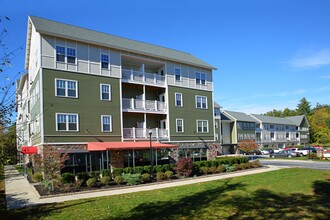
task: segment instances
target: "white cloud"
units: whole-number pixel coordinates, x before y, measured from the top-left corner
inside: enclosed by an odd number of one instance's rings
[[[325,75],[323,76],[318,77],[321,79],[330,79],[330,75]]]
[[[303,69],[316,68],[327,65],[330,65],[330,50],[325,49],[315,52],[311,53],[302,55],[300,55],[289,62],[294,69]]]
[[[322,88],[318,88],[317,91],[321,92],[325,91],[329,91],[330,89],[330,87],[320,87]]]

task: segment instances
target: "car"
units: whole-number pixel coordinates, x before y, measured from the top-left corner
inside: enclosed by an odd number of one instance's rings
[[[296,156],[298,155],[294,152],[290,150],[283,150],[281,151],[276,153],[275,151],[274,153],[270,154],[270,158],[278,158],[280,157],[285,158],[283,157],[291,158]]]
[[[268,155],[274,153],[273,149],[262,149],[264,150],[260,150],[263,155]]]
[[[296,150],[296,152],[301,156],[306,156],[310,153],[315,153],[318,151],[314,148],[309,146],[310,147],[306,147]]]

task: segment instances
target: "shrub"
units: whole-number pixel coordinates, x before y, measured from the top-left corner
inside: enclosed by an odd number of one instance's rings
[[[182,158],[176,163],[175,168],[176,173],[180,176],[185,176],[187,177],[191,175],[193,170],[193,163],[191,158]]]
[[[97,180],[94,176],[93,178],[89,178],[86,183],[87,186],[90,187],[95,187],[97,184]]]
[[[156,173],[160,172],[164,172],[163,167],[163,165],[158,165],[154,167],[154,169]]]
[[[157,181],[161,181],[166,179],[167,178],[164,172],[158,172],[156,175],[156,177]]]
[[[83,183],[81,183],[83,186],[90,177],[88,173],[84,172],[81,172],[77,174],[77,179],[81,181]]]
[[[75,179],[75,176],[71,173],[63,173],[62,175],[61,182],[64,183],[74,183]]]
[[[255,168],[260,167],[260,161],[257,160],[252,162],[252,167]]]
[[[217,173],[217,167],[215,166],[213,166],[209,168],[209,172],[213,174],[216,173]]]
[[[142,174],[144,170],[143,167],[144,166],[138,166],[134,168],[134,173],[138,173]]]
[[[143,173],[147,173],[151,174],[151,166],[144,166],[143,169]]]
[[[127,173],[129,174],[123,174],[122,176],[125,181],[126,181],[127,185],[137,185],[141,183],[141,174],[137,173],[138,174],[133,174]]]
[[[102,177],[107,176],[111,176],[111,170],[110,169],[106,169],[102,171]]]
[[[128,174],[133,174],[134,172],[133,168],[131,167],[127,167],[123,168],[123,173]]]
[[[124,180],[122,176],[115,176],[114,181],[115,183],[119,185],[124,182]]]
[[[32,179],[36,182],[42,182],[43,180],[43,175],[40,173],[35,173],[34,175],[33,173]]]
[[[209,170],[209,168],[207,167],[200,167],[199,172],[202,174],[208,174]]]
[[[90,174],[91,177],[94,178],[99,179],[100,177],[100,171],[92,171]]]
[[[151,181],[151,175],[147,173],[145,173],[141,175],[141,180],[146,183]]]
[[[123,172],[123,169],[121,168],[114,168],[112,173],[113,175],[113,177],[121,176]]]
[[[167,171],[164,173],[167,179],[171,179],[173,176],[173,172],[171,171]]]
[[[241,170],[242,169],[242,165],[241,167],[242,164],[238,164],[236,163],[232,165],[235,169],[236,170]]]
[[[164,164],[163,167],[163,171],[166,171],[164,172],[169,171],[173,171],[173,166],[169,164]]]
[[[111,177],[109,176],[103,176],[101,179],[101,183],[105,185],[109,185],[111,180]]]
[[[217,168],[217,172],[220,173],[224,172],[225,170],[225,169],[224,165],[219,165]]]
[[[225,171],[227,172],[231,172],[235,171],[235,167],[227,164],[225,164],[224,167],[225,167]]]

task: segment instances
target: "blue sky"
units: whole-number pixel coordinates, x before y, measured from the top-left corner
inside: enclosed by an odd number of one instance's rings
[[[273,109],[295,108],[301,98],[305,97],[314,107],[317,103],[330,104],[330,0],[252,0],[184,1],[165,0],[139,1],[134,0],[108,1],[95,0],[91,1],[76,1],[14,0],[8,1],[0,0],[1,15],[11,17],[11,22],[1,22],[5,26],[9,33],[6,38],[8,49],[23,45],[25,49],[27,16],[32,15],[145,42],[188,52],[218,68],[214,73],[214,98],[224,109],[249,113],[264,113]],[[6,74],[12,74],[24,68],[24,50],[16,53],[13,66]],[[4,76],[0,76],[0,81],[4,82]]]

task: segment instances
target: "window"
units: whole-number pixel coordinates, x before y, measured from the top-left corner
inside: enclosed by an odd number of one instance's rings
[[[196,96],[196,108],[207,109],[207,97],[205,96]]]
[[[184,130],[183,119],[176,119],[176,132],[180,133],[184,132]]]
[[[56,96],[69,97],[77,98],[77,81],[68,80],[60,79],[55,79],[56,83]]]
[[[56,61],[59,62],[65,62],[65,47],[61,46],[56,46]]]
[[[181,81],[181,69],[179,68],[175,68],[175,80],[177,81]]]
[[[108,69],[109,67],[109,58],[108,54],[101,54],[101,65],[102,69]]]
[[[100,85],[101,95],[101,100],[105,100],[110,101],[111,99],[111,85],[107,84],[102,84]]]
[[[102,124],[102,132],[112,132],[112,117],[109,115],[103,115],[101,116]]]
[[[197,120],[197,132],[200,133],[207,133],[208,131],[208,121],[206,120]]]
[[[180,93],[175,93],[175,106],[180,107],[184,106],[183,105],[182,94]]]
[[[57,127],[57,131],[78,131],[78,115],[76,114],[72,114],[56,113]]]
[[[205,85],[206,83],[206,75],[203,73],[196,72],[196,84],[201,85]]]
[[[67,48],[67,63],[75,64],[76,56],[76,50],[73,48]]]

